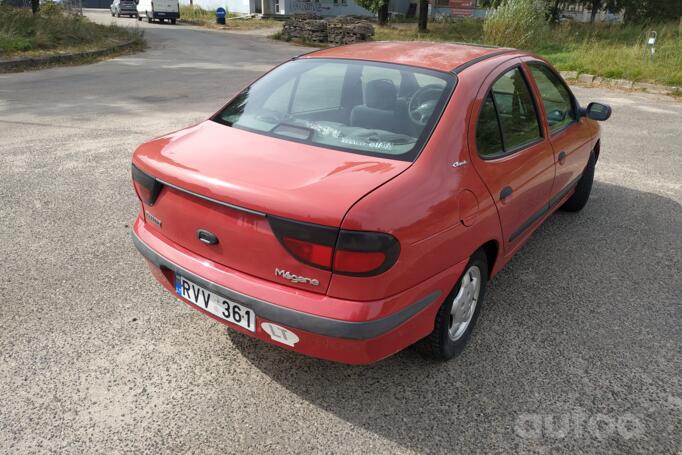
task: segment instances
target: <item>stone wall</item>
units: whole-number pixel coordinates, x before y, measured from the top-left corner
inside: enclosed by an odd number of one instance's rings
[[[309,42],[343,44],[347,44],[371,40],[374,33],[373,25],[365,19],[349,16],[344,16],[332,18],[325,18],[315,15],[297,15],[291,17],[284,23],[282,33],[282,39],[286,40],[293,39],[300,39]]]

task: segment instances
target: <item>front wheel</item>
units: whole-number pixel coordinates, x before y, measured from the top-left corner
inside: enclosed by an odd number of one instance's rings
[[[142,17],[138,14],[136,16],[138,21],[142,21]]]
[[[175,18],[171,18],[170,21],[172,25],[175,25],[176,24],[176,20]]]
[[[470,337],[482,305],[488,278],[488,270],[487,257],[480,249],[471,258],[459,280],[438,311],[432,333],[419,342],[421,350],[429,357],[439,360],[448,360],[459,354],[464,348]]]
[[[594,154],[591,154],[586,167],[576,187],[575,193],[562,205],[561,210],[572,212],[577,212],[583,209],[588,202],[593,184],[596,165],[596,159]]]
[[[116,17],[119,18],[120,18],[120,12],[119,10],[116,14]]]

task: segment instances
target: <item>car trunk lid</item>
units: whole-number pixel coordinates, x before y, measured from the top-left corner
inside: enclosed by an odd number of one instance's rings
[[[179,245],[220,264],[272,281],[316,292],[326,292],[331,272],[299,261],[288,251],[274,234],[269,219],[277,218],[338,228],[349,208],[366,194],[409,167],[410,163],[327,149],[257,134],[207,121],[198,125],[144,144],[136,151],[133,162],[135,166],[161,183],[162,187],[153,205],[145,204],[146,218],[151,227]],[[200,229],[216,235],[217,243],[207,243],[199,238]]]

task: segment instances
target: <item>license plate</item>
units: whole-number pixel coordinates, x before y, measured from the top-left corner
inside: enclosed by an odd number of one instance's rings
[[[242,327],[252,332],[256,331],[256,315],[251,309],[223,297],[196,284],[181,276],[176,274],[175,286],[176,294],[204,310],[222,319]]]

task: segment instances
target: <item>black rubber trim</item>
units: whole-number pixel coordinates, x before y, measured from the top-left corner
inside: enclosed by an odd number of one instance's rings
[[[514,231],[509,239],[509,242],[513,242],[515,240],[520,236],[532,225],[540,218],[549,211],[550,206],[549,203],[544,205],[541,209],[537,211],[529,218],[515,231]]]
[[[253,309],[257,315],[273,322],[325,336],[348,339],[363,340],[374,338],[390,331],[402,324],[437,300],[441,293],[438,289],[405,308],[384,318],[365,322],[352,322],[333,319],[289,309],[245,295],[202,278],[173,263],[160,255],[148,246],[133,233],[133,242],[136,247],[145,258],[158,267],[168,269],[183,276],[201,286]]]
[[[556,206],[570,191],[576,187],[579,181],[582,177],[582,174],[576,178],[570,183],[566,186],[554,196],[551,199],[549,203],[550,208]]]
[[[564,197],[569,192],[577,185],[582,175],[580,175],[560,191],[546,204],[529,218],[516,230],[512,234],[509,239],[509,242],[512,242],[520,236],[540,218],[548,212],[552,208],[558,204]]]
[[[473,59],[463,64],[462,64],[451,70],[451,72],[455,74],[459,74],[466,69],[476,64],[491,58],[508,53],[515,51],[515,49],[504,49],[502,50],[483,55]]]

